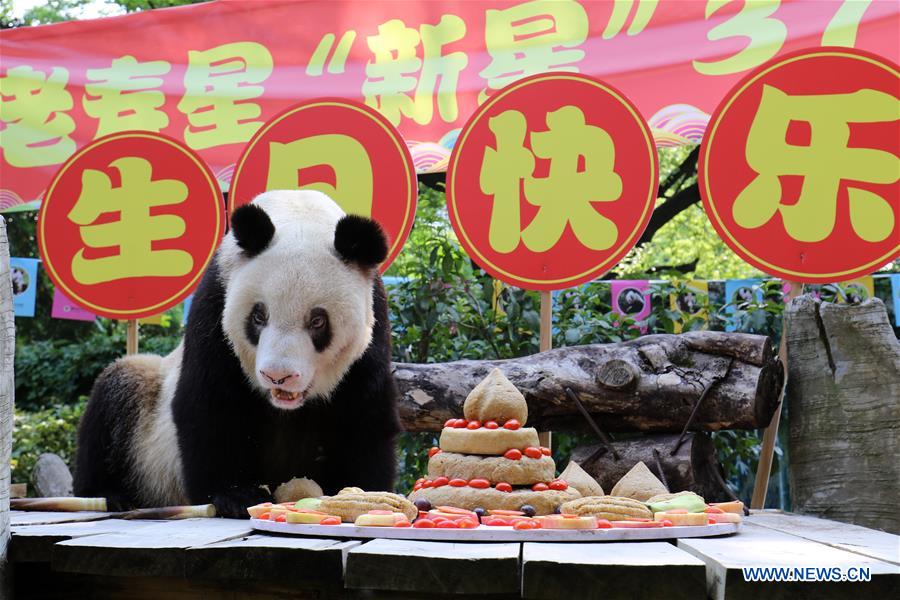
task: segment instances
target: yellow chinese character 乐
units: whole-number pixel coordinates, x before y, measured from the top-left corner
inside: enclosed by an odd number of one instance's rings
[[[444,53],[444,46],[464,38],[466,30],[464,21],[456,15],[443,15],[437,25],[424,24],[417,30],[406,26],[402,20],[394,19],[378,26],[378,34],[366,39],[375,59],[366,65],[366,78],[362,90],[367,104],[378,110],[396,126],[400,123],[403,115],[423,125],[431,122],[434,112],[434,100],[436,96],[439,114],[445,122],[454,122],[458,116],[456,95],[459,75],[469,61],[463,52]],[[418,49],[421,44],[422,50],[420,59]]]
[[[839,185],[843,179],[848,187],[850,223],[856,234],[867,242],[881,242],[894,230],[894,213],[888,201],[877,194],[853,185],[853,182],[892,184],[900,178],[900,158],[884,150],[848,146],[851,123],[891,122],[900,119],[900,103],[891,95],[873,89],[862,89],[852,93],[813,95],[790,95],[770,85],[764,85],[758,110],[751,125],[746,144],[746,161],[757,175],[737,197],[732,208],[735,223],[746,228],[756,228],[766,224],[780,212],[787,235],[800,242],[818,242],[830,236],[836,224]],[[795,203],[783,203],[781,176],[799,176],[803,178],[801,193]],[[794,145],[785,141],[791,121],[808,123],[809,143]]]
[[[480,183],[483,193],[493,196],[494,203],[489,227],[489,242],[497,252],[506,253],[515,250],[520,239],[530,251],[546,252],[559,241],[568,225],[582,245],[592,250],[606,250],[614,244],[618,236],[618,229],[613,222],[596,211],[591,203],[617,201],[622,194],[622,179],[614,171],[615,147],[611,138],[602,128],[587,124],[583,112],[576,106],[564,106],[546,115],[547,131],[531,132],[530,140],[534,156],[524,146],[526,123],[523,113],[509,110],[491,119],[488,124],[496,139],[496,149],[486,149],[480,173]],[[527,203],[540,208],[534,218],[523,229],[520,217],[520,181],[524,181],[524,196]],[[546,177],[534,177],[534,157],[549,160],[549,171]]]
[[[261,113],[259,105],[248,100],[262,96],[264,89],[260,84],[268,79],[273,69],[272,56],[266,47],[254,42],[238,42],[221,45],[205,51],[188,51],[188,65],[184,76],[185,94],[177,108],[187,115],[190,124],[184,131],[185,140],[191,147],[199,149],[228,144],[244,142],[250,139],[262,123],[257,119]]]
[[[170,119],[160,108],[165,102],[165,94],[157,89],[164,83],[161,77],[170,71],[171,65],[164,61],[138,62],[133,56],[123,56],[112,61],[109,68],[87,70],[87,77],[90,82],[85,85],[84,110],[90,116],[99,120],[96,137],[127,130],[145,130],[158,132],[168,125]]]
[[[0,78],[0,142],[6,162],[12,166],[21,168],[60,164],[75,151],[76,145],[70,135],[75,129],[75,123],[71,117],[64,113],[73,107],[72,95],[65,89],[69,75],[66,69],[54,67],[49,75],[25,65],[7,69],[6,75]]]
[[[487,50],[492,59],[490,63],[479,75],[487,80],[489,89],[499,89],[516,80],[534,74],[555,71],[579,72],[575,64],[583,59],[585,52],[577,48],[588,38],[588,17],[582,5],[573,0],[533,0],[504,9],[491,9],[486,11],[485,40]],[[482,92],[479,101],[486,99],[486,94]]]
[[[374,188],[372,164],[367,151],[358,140],[344,134],[324,134],[299,139],[288,143],[270,142],[269,147],[270,155],[266,189],[314,189],[327,194],[338,203],[346,213],[371,217]],[[323,165],[328,166],[333,174],[334,185],[320,181],[305,181],[303,171]]]
[[[115,254],[96,258],[85,257],[85,249],[79,250],[73,258],[71,266],[74,279],[85,286],[131,277],[166,277],[187,275],[193,267],[193,259],[190,253],[179,249],[152,249],[153,242],[180,238],[187,228],[183,218],[170,214],[150,215],[151,208],[179,204],[185,201],[188,195],[187,187],[182,181],[165,179],[151,180],[152,168],[150,162],[138,157],[122,157],[109,164],[120,173],[121,185],[113,188],[111,178],[101,170],[85,169],[82,174],[82,189],[77,201],[67,216],[69,220],[78,225],[81,238],[87,247],[98,249],[119,248]],[[108,213],[118,213],[118,220],[94,224],[98,217]]]

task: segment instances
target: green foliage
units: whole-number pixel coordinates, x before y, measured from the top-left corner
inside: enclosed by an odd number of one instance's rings
[[[67,464],[72,465],[75,454],[75,443],[77,427],[86,404],[86,398],[81,396],[75,404],[64,404],[32,412],[16,409],[14,419],[13,442],[11,463],[12,481],[16,483],[28,482],[29,491],[33,493],[33,484],[31,478],[32,471],[39,455],[45,452],[57,453]]]

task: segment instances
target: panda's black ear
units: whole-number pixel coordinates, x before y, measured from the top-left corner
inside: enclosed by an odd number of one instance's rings
[[[336,225],[334,241],[335,248],[342,259],[348,263],[353,263],[367,269],[375,267],[386,259],[388,248],[387,239],[380,225],[373,220],[358,215],[345,215]]]
[[[275,228],[267,213],[257,205],[247,204],[236,209],[233,213],[231,219],[232,231],[238,245],[247,257],[254,257],[266,249],[274,236]]]

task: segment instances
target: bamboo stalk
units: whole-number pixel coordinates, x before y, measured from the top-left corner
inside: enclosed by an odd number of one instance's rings
[[[137,509],[116,515],[115,518],[131,520],[175,520],[193,518],[210,518],[216,516],[216,511],[214,505],[210,504],[198,505],[176,506]]]
[[[88,511],[107,512],[107,507],[106,498],[58,497],[48,497],[46,498],[26,498],[10,499],[10,506],[11,510],[33,511],[50,511],[69,512]]]

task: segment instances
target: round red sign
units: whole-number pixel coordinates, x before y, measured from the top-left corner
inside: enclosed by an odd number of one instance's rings
[[[727,245],[746,261],[768,274],[795,281],[815,283],[842,281],[865,275],[900,256],[900,185],[900,123],[897,110],[900,73],[897,66],[874,54],[846,48],[818,48],[787,54],[765,64],[738,83],[718,107],[709,124],[699,159],[699,183],[705,209],[717,232]]]
[[[647,224],[654,206],[658,184],[658,160],[652,134],[635,107],[618,91],[602,82],[583,75],[557,73],[532,76],[515,82],[490,97],[466,123],[453,150],[447,174],[447,201],[451,222],[464,249],[487,273],[512,285],[530,289],[551,290],[574,286],[601,276],[615,266],[635,244]]]
[[[415,214],[417,195],[417,179],[411,155],[401,136],[384,116],[364,104],[342,99],[318,99],[299,104],[282,112],[264,125],[248,143],[236,165],[229,195],[229,213],[264,191],[278,189],[315,189],[326,193],[348,213],[371,217],[382,226],[389,240],[389,253],[381,267],[382,273],[398,255],[411,230]]]
[[[38,226],[39,252],[51,280],[70,299],[86,309],[108,318],[136,319],[158,314],[182,301],[193,291],[220,241],[224,226],[224,203],[216,179],[200,158],[189,148],[163,135],[139,131],[108,134],[78,151],[65,162],[51,182],[40,208]]]

